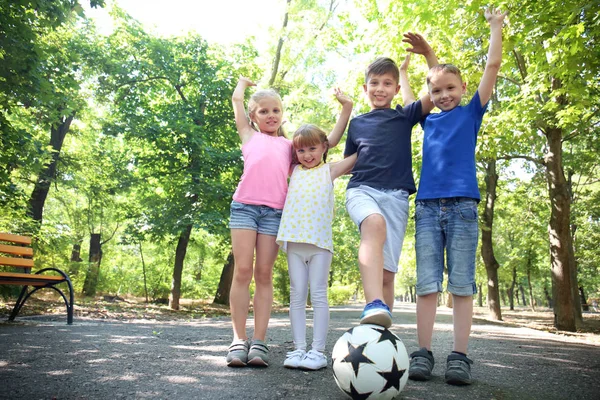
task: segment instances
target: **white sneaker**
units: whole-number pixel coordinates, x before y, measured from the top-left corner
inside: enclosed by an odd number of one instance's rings
[[[294,368],[292,369],[298,368],[301,361],[304,357],[306,353],[304,350],[298,349],[287,353],[286,358],[284,362],[284,367],[289,368]]]
[[[300,362],[298,368],[305,370],[318,370],[327,367],[327,360],[326,356],[322,353],[313,349],[311,349],[304,357]]]

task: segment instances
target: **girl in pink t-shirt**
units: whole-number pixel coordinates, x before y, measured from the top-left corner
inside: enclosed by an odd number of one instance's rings
[[[268,349],[265,340],[273,298],[272,273],[278,249],[276,238],[288,187],[288,179],[292,158],[292,143],[284,136],[282,128],[283,107],[280,96],[274,90],[261,90],[254,93],[248,103],[248,115],[246,116],[244,105],[244,94],[247,87],[256,85],[251,81],[241,76],[233,93],[232,100],[236,125],[242,144],[242,152],[244,159],[244,170],[231,204],[230,224],[233,254],[235,263],[234,274],[230,294],[230,306],[234,337],[227,354],[227,366],[238,367],[249,365],[268,367]],[[253,276],[255,281],[254,308],[254,337],[249,341],[246,331],[246,323],[249,309],[250,295],[249,287]]]

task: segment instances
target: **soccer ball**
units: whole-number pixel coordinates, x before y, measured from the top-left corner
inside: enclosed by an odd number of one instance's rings
[[[332,352],[333,370],[334,378],[339,388],[352,399],[393,399],[402,391],[408,379],[409,358],[405,347],[400,338],[387,329],[376,325],[358,325],[345,332],[337,341]]]

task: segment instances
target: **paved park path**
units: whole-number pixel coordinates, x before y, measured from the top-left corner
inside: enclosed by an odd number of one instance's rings
[[[264,369],[247,368],[235,369],[226,367],[224,356],[231,339],[231,330],[228,318],[165,322],[143,320],[121,321],[78,319],[69,327],[62,317],[23,317],[16,323],[0,323],[0,399],[179,399],[345,399],[344,395],[334,383],[331,367],[314,373],[282,368],[286,352],[292,349],[289,321],[286,314],[275,314],[271,321],[269,342],[272,358],[271,367]],[[433,380],[425,383],[409,381],[399,399],[600,399],[600,342],[484,321],[475,319],[469,355],[475,362],[473,368],[475,383],[467,387],[453,387],[443,382],[445,358],[452,345],[451,314],[439,310],[433,346],[436,362]],[[416,349],[415,305],[401,303],[396,306],[392,330],[402,338],[409,352]],[[332,308],[328,345],[329,352],[339,336],[357,322],[361,310],[359,306]]]

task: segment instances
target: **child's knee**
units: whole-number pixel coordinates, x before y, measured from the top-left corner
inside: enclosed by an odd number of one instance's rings
[[[382,237],[385,241],[386,233],[386,222],[384,217],[380,214],[375,213],[370,215],[366,218],[362,222],[360,227],[361,239],[370,239],[374,237]]]
[[[384,270],[383,277],[383,283],[384,287],[394,287],[395,279],[395,273],[394,273],[390,271]]]

